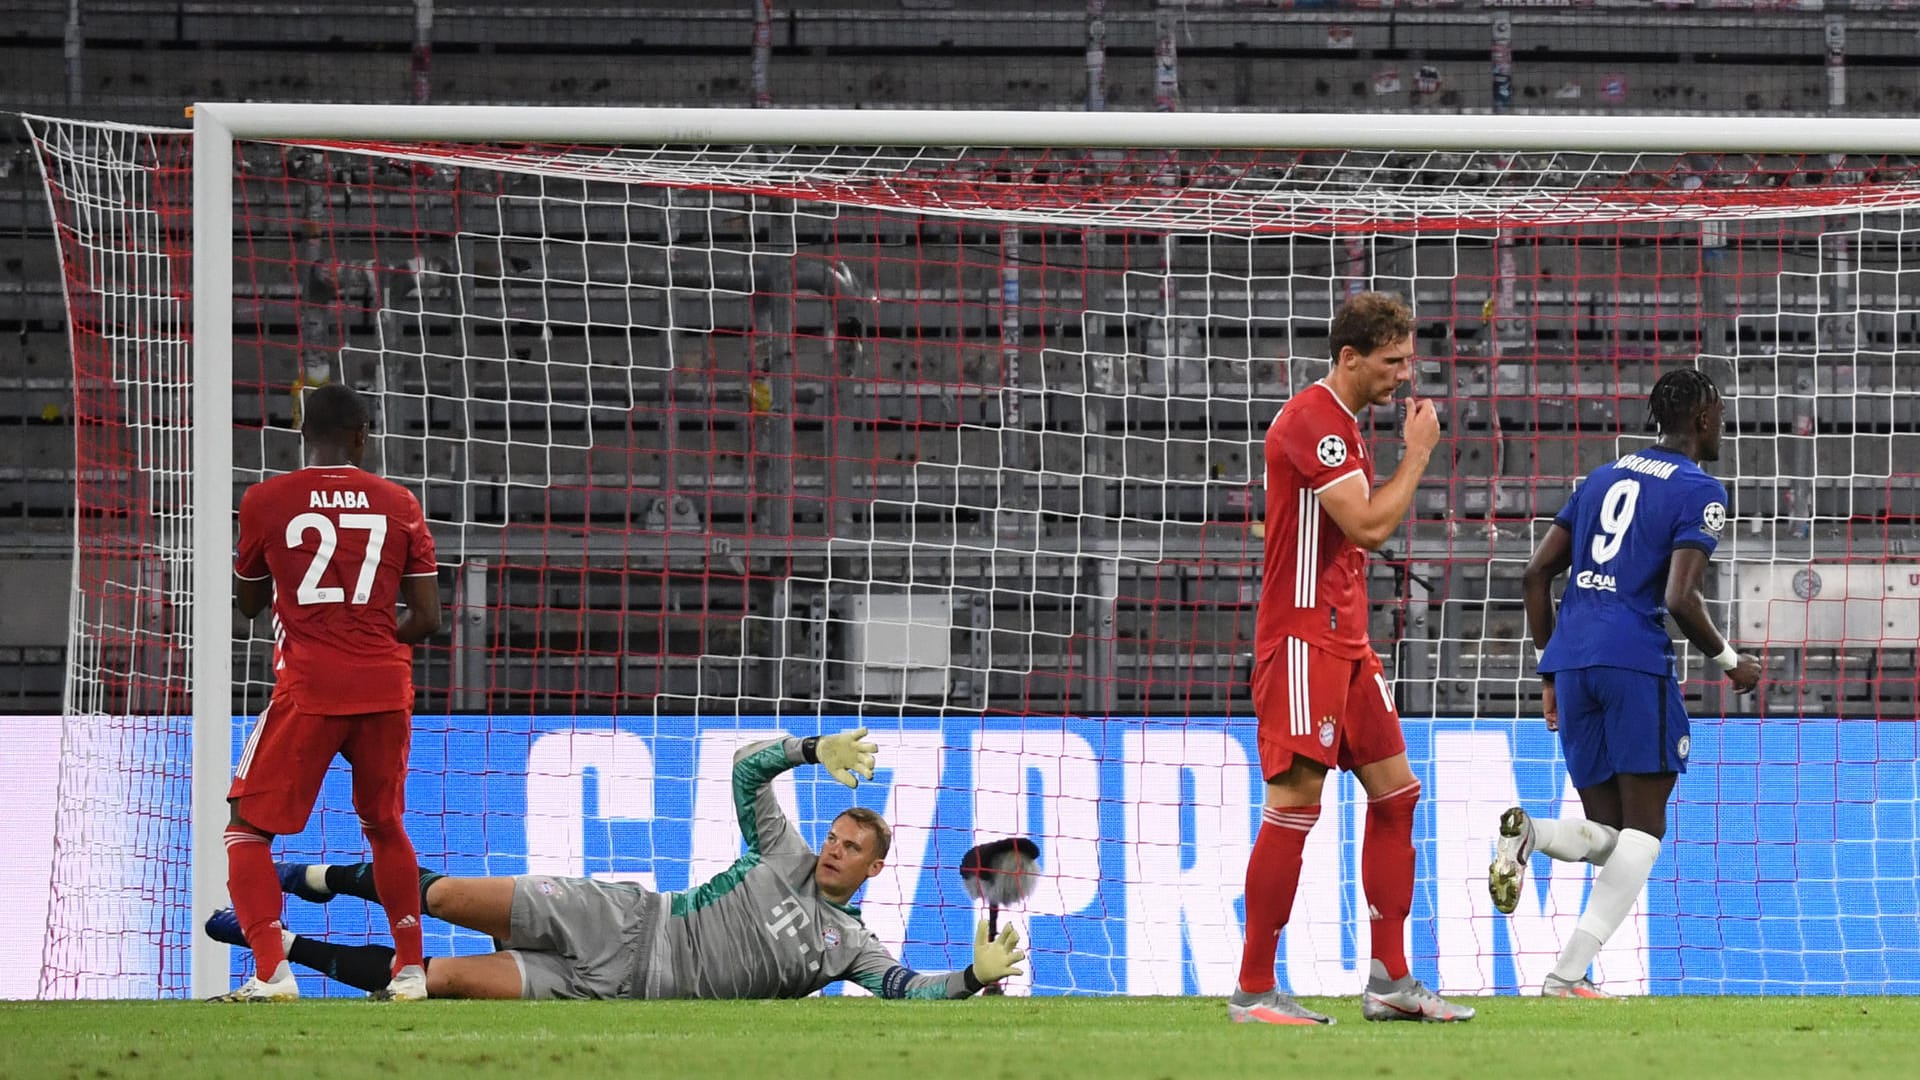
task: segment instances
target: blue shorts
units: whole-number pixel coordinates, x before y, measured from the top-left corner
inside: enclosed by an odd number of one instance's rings
[[[1623,668],[1591,667],[1559,671],[1555,676],[1560,732],[1568,772],[1577,790],[1598,785],[1618,774],[1685,773],[1691,747],[1690,726],[1677,679]]]

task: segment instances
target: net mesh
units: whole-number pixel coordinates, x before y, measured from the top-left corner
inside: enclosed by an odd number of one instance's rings
[[[1016,917],[1034,942],[1033,974],[1015,992],[1225,992],[1238,965],[1241,880],[1259,803],[1246,692],[1262,532],[1260,437],[1282,401],[1323,372],[1327,326],[1339,301],[1366,287],[1405,295],[1418,316],[1416,392],[1439,403],[1446,434],[1406,527],[1371,564],[1373,623],[1428,796],[1412,940],[1416,974],[1461,993],[1538,986],[1585,895],[1579,867],[1547,876],[1514,921],[1494,918],[1481,879],[1499,809],[1577,812],[1538,713],[1519,596],[1525,558],[1580,474],[1645,441],[1645,389],[1668,367],[1699,364],[1727,391],[1733,516],[1709,597],[1715,621],[1767,655],[1775,677],[1758,700],[1734,701],[1688,660],[1702,745],[1677,798],[1674,852],[1601,969],[1613,989],[1720,992],[1898,988],[1915,888],[1874,808],[1914,806],[1913,730],[1913,705],[1920,588],[1902,557],[1916,517],[1912,399],[1913,163],[1887,157],[1300,152],[242,143],[235,148],[234,488],[298,465],[301,392],[332,380],[360,388],[378,414],[369,465],[416,491],[437,534],[452,633],[423,647],[409,827],[424,864],[456,873],[580,873],[682,890],[738,853],[726,780],[731,751],[758,735],[836,729],[857,715],[881,733],[883,777],[854,796],[801,773],[776,788],[810,840],[853,798],[895,823],[895,854],[864,895],[868,924],[918,968],[964,965],[975,907],[954,871],[975,842],[1028,834],[1043,848],[1038,888]],[[186,557],[185,135],[55,124],[36,127],[65,251],[83,397],[80,465],[116,482],[79,489],[82,612],[75,630],[57,894],[45,987],[182,989],[184,773],[155,788],[144,755],[183,762],[186,604],[225,592],[193,581]],[[1345,993],[1365,964],[1356,853],[1364,796],[1335,783],[1282,958],[1295,991]],[[340,782],[285,858],[351,862],[364,850]],[[264,621],[236,643],[236,713],[256,714],[272,685]],[[350,941],[381,932],[355,904],[289,912],[294,928]],[[83,943],[113,922],[84,904],[108,905],[156,947],[146,967]],[[1362,418],[1383,475],[1398,461],[1397,417],[1383,408]],[[1787,948],[1766,924],[1786,897],[1797,911]],[[486,941],[435,927],[432,948],[484,950]],[[126,837],[96,835],[107,818],[157,822]]]
[[[182,911],[187,903],[190,682],[187,671],[192,604],[188,322],[189,148],[177,132],[106,125],[36,125],[33,131],[50,182],[47,188],[62,254],[74,372],[76,543],[53,870],[40,990],[53,996],[118,996],[182,988],[186,978]]]
[[[1081,150],[981,148],[481,146],[374,142],[331,146],[434,166],[458,165],[532,176],[778,196],[830,205],[854,204],[918,214],[1116,229],[1193,230],[1209,233],[1318,231],[1433,232],[1464,225],[1559,225],[1802,216],[1822,210],[1904,208],[1920,197],[1920,169],[1911,155],[1394,152],[1338,150],[1143,150],[1100,153]]]

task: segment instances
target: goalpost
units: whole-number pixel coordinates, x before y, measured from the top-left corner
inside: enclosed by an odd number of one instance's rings
[[[1737,642],[1766,651],[1779,678],[1759,706],[1797,721],[1785,734],[1751,716],[1701,726],[1703,782],[1682,781],[1674,837],[1635,932],[1603,962],[1639,991],[1920,989],[1890,963],[1913,890],[1873,861],[1912,844],[1914,648],[1920,604],[1895,540],[1920,519],[1912,335],[1920,332],[1920,121],[1801,118],[1172,114],[442,107],[198,104],[191,133],[32,119],[69,280],[81,446],[75,607],[45,994],[218,993],[232,961],[196,927],[225,898],[224,801],[237,729],[270,687],[259,628],[228,649],[233,500],[240,486],[296,463],[301,388],[340,378],[369,394],[379,420],[369,464],[423,495],[453,600],[452,638],[424,647],[411,821],[422,858],[464,872],[591,872],[682,889],[732,858],[729,811],[708,801],[733,746],[761,731],[819,731],[860,715],[883,733],[881,808],[899,828],[894,868],[868,889],[869,923],[922,967],[936,967],[973,917],[953,870],[973,842],[1031,834],[1041,846],[1030,992],[1220,992],[1238,957],[1237,888],[1258,799],[1245,687],[1260,555],[1259,438],[1281,400],[1321,372],[1331,310],[1362,287],[1406,294],[1421,326],[1415,392],[1441,399],[1447,431],[1409,525],[1374,570],[1375,622],[1426,791],[1415,971],[1450,992],[1536,987],[1583,897],[1584,877],[1558,870],[1525,924],[1494,919],[1478,880],[1499,806],[1567,804],[1538,708],[1516,587],[1527,552],[1577,476],[1639,437],[1644,389],[1665,366],[1700,363],[1727,390],[1732,511],[1712,610]],[[1346,866],[1357,810],[1317,831],[1314,867],[1282,956],[1295,990],[1344,992],[1359,885]],[[1764,896],[1783,836],[1869,858],[1819,861],[1795,892],[1797,949],[1769,944]],[[354,858],[353,817],[332,787],[311,829],[286,843],[301,859]],[[781,797],[811,831],[847,800],[803,777]],[[1689,660],[1688,697],[1707,713],[1748,711]],[[1781,741],[1832,789],[1809,794],[1778,774]],[[1383,476],[1397,457],[1397,416],[1367,417]],[[365,918],[327,909],[294,928],[367,934]],[[1907,808],[1906,826],[1858,819],[1863,801]]]

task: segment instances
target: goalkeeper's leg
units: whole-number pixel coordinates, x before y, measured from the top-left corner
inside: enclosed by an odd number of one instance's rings
[[[395,951],[385,945],[345,945],[281,930],[280,943],[287,960],[339,982],[374,994],[389,988]],[[522,997],[523,981],[517,961],[510,954],[498,953],[463,957],[425,958],[428,995],[435,998],[513,999]],[[245,948],[248,942],[232,909],[221,909],[206,921],[206,933],[215,940]]]
[[[422,913],[503,941],[509,937],[514,878],[456,878],[421,868],[418,873]],[[337,895],[353,896],[375,904],[380,903],[372,862],[336,865],[277,864],[283,889],[322,903]]]

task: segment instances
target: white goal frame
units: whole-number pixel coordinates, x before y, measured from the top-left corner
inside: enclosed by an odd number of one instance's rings
[[[226,903],[225,804],[233,734],[230,604],[203,601],[232,575],[233,169],[235,140],[406,140],[674,145],[808,145],[1242,149],[1266,148],[1433,151],[1920,154],[1920,120],[1799,117],[1171,113],[631,108],[234,103],[203,103],[193,106],[192,409],[193,576],[197,593],[192,619],[192,917],[196,921]],[[229,948],[195,932],[191,954],[191,993],[203,998],[229,989]]]

